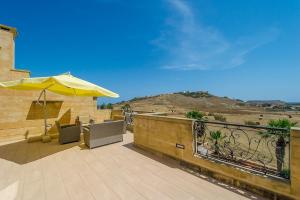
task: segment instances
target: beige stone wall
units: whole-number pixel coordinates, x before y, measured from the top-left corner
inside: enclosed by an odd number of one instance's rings
[[[122,116],[123,115],[123,111],[121,110],[115,110],[115,109],[111,111],[112,116],[117,115],[119,116],[120,114]]]
[[[230,179],[233,181],[239,181],[244,184],[248,184],[274,193],[288,196],[294,198],[299,198],[300,180],[299,182],[300,172],[300,156],[299,146],[300,142],[299,137],[297,142],[294,141],[298,146],[292,142],[292,146],[294,145],[294,150],[292,147],[291,157],[291,164],[292,162],[291,171],[292,180],[293,188],[290,183],[248,173],[224,164],[216,163],[209,160],[199,158],[194,156],[193,149],[192,120],[183,118],[174,118],[162,116],[156,116],[149,114],[139,114],[134,116],[134,144],[142,148],[161,153],[200,167],[215,173],[215,177],[219,177],[222,179]],[[185,146],[185,149],[176,148],[177,143]],[[300,130],[297,135],[300,137]],[[292,134],[296,136],[296,133]]]
[[[0,63],[1,75],[7,74],[7,72],[14,68],[15,54],[15,41],[14,43],[15,36],[14,32],[8,27],[7,27],[0,25]]]
[[[40,92],[4,90],[1,90],[0,97],[0,141],[10,140],[23,139],[27,136],[27,137],[39,135],[44,132],[43,110],[41,105],[35,104]],[[93,98],[79,97],[67,97],[53,94],[49,92],[47,94],[47,104],[48,124],[53,126],[49,131],[50,134],[56,134],[55,120],[60,120],[64,124],[74,123],[77,116],[88,116],[95,117],[96,106],[96,102]]]
[[[34,136],[42,134],[44,130],[43,113],[42,106],[37,105],[35,102],[38,98],[40,93],[39,91],[26,91],[6,90],[0,89],[0,142],[10,140],[23,139],[27,137]],[[110,115],[107,113],[99,113],[96,109],[97,100],[90,97],[68,97],[47,92],[47,99],[48,121],[52,128],[49,127],[49,134],[56,134],[55,120],[60,120],[63,124],[74,123],[77,116],[89,116],[97,119],[101,121]],[[29,72],[25,70],[16,70],[14,66],[14,54],[16,30],[10,27],[0,25],[0,81],[16,80],[22,78],[31,76]]]
[[[111,114],[111,118],[114,120],[123,120],[124,119],[123,112],[122,110],[112,110]]]
[[[291,135],[291,156],[290,154],[291,162],[291,193],[295,194],[300,200],[300,128],[292,128]]]
[[[99,122],[103,122],[105,120],[111,119],[112,111],[111,109],[105,109],[101,110],[97,110],[95,113],[95,120]]]
[[[28,77],[29,75],[29,71],[23,70],[15,70],[15,47],[16,29],[11,27],[3,26],[5,25],[0,25],[0,80],[3,81],[14,80],[19,78]]]

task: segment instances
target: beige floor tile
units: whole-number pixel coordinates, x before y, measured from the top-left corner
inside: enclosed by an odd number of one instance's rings
[[[124,140],[125,141],[89,150],[79,143],[73,143],[64,145],[60,145],[54,140],[49,143],[28,143],[24,141],[20,141],[13,143],[0,145],[0,200],[41,200],[45,199],[50,200],[92,200],[145,199],[162,200],[191,199],[215,200],[222,199],[249,199],[250,194],[242,195],[220,186],[217,182],[213,183],[189,173],[185,170],[174,160],[167,158],[160,158],[140,149],[136,148],[132,145],[133,135],[129,133],[124,135]]]
[[[24,184],[23,192],[23,196],[22,200],[42,200],[46,199],[44,187],[43,182],[43,180],[38,180],[40,181],[36,181],[29,184]]]

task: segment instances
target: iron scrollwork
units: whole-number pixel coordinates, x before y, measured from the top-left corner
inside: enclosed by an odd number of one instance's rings
[[[124,113],[125,119],[125,121],[127,126],[132,125],[133,125],[133,120],[134,122],[133,115],[135,113],[131,112],[126,112]]]
[[[251,171],[255,173],[259,173],[268,176],[276,177],[285,179],[289,179],[289,141],[290,141],[288,129],[273,128],[260,126],[252,126],[226,123],[203,121],[199,120],[194,122],[193,127],[195,150],[195,154],[205,158],[235,166],[235,167]]]

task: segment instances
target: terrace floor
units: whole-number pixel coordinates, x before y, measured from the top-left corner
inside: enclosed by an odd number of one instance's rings
[[[158,157],[152,154],[132,146],[133,136],[130,132],[124,135],[124,142],[101,147],[90,150],[86,148],[83,144],[77,143],[63,145],[59,145],[55,140],[50,143],[43,143],[39,142],[31,143],[24,141],[0,145],[0,199],[10,200],[11,199],[37,200],[48,199],[54,200],[65,199],[73,200],[78,199],[90,200],[99,199],[171,199],[203,199],[207,200],[228,199],[261,199],[252,194],[218,182],[204,176],[197,176],[187,171],[173,159]]]

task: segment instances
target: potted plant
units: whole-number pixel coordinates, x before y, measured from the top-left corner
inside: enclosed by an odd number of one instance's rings
[[[296,122],[291,122],[290,120],[286,119],[279,119],[277,120],[270,120],[268,124],[269,127],[274,128],[282,128],[287,129],[287,131],[277,135],[277,139],[276,143],[275,152],[277,163],[277,172],[281,174],[284,172],[283,166],[284,162],[285,154],[285,149],[287,144],[286,139],[289,135],[290,129],[298,123]]]
[[[222,140],[223,139],[222,134],[222,132],[218,130],[219,131],[211,131],[210,134],[210,138],[208,138],[212,141],[214,150],[213,154],[218,155],[220,154],[220,140]]]

